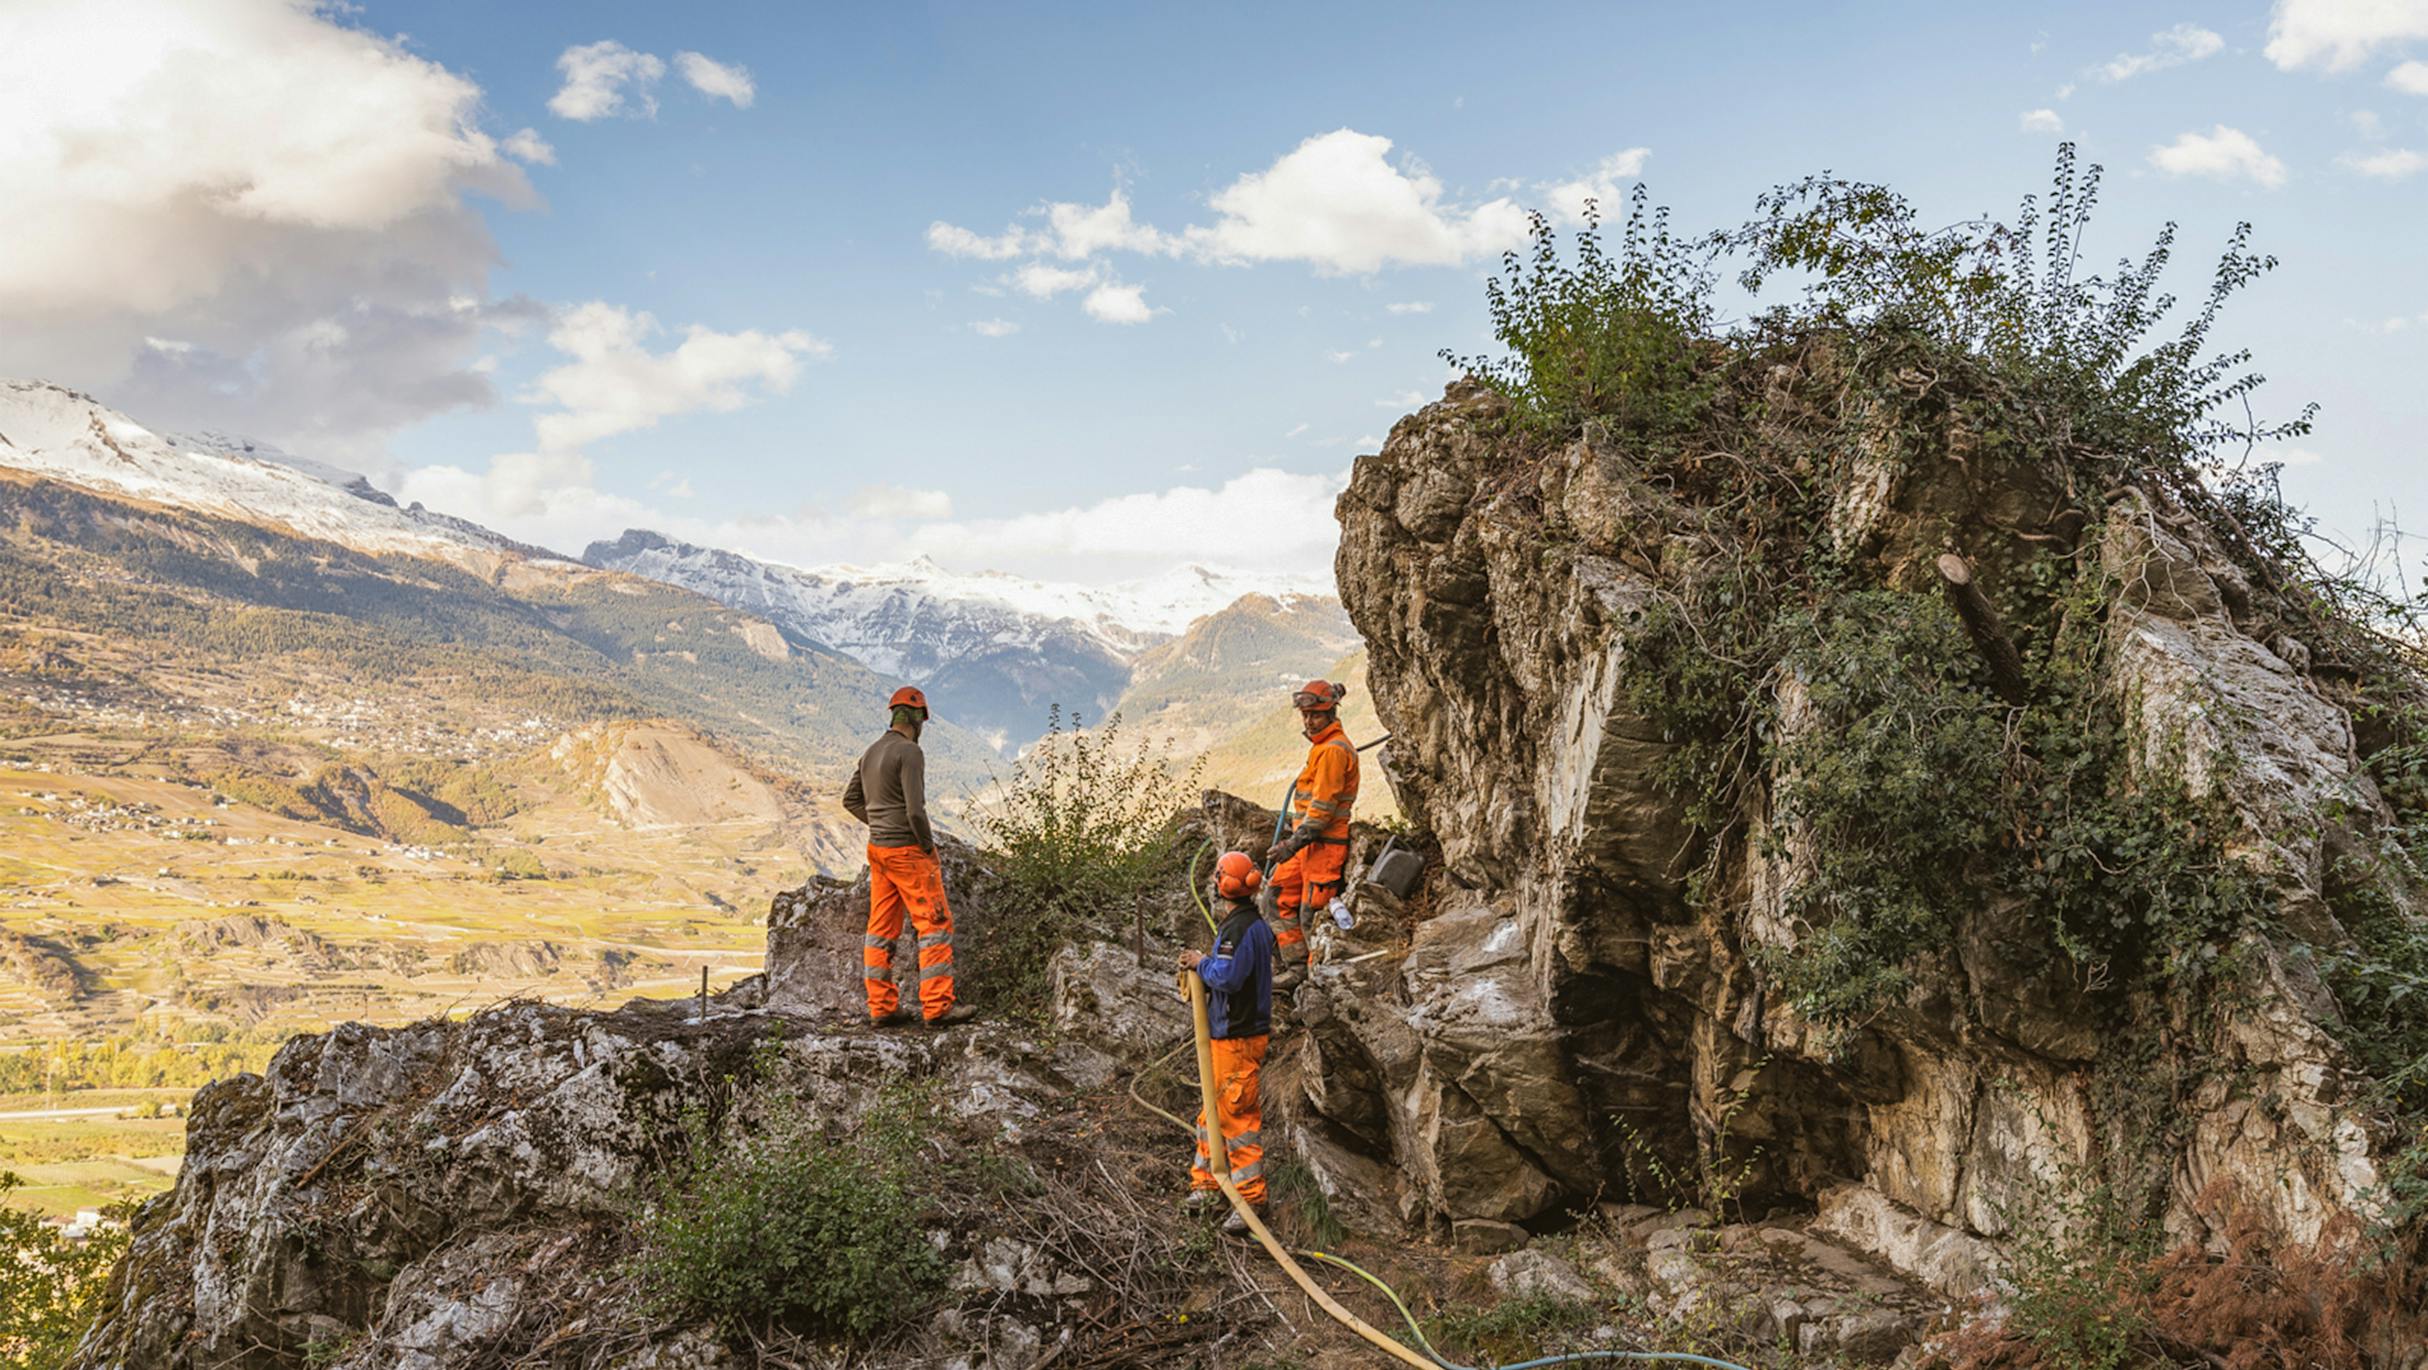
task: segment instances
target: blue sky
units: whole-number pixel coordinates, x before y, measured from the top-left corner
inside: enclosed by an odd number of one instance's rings
[[[2286,483],[2345,531],[2398,508],[2428,518],[2419,373],[2428,356],[2428,256],[2417,249],[2427,187],[2428,2],[2053,6],[892,6],[366,3],[340,14],[280,0],[191,0],[172,27],[271,94],[264,137],[227,112],[198,117],[190,135],[266,180],[286,156],[318,186],[345,182],[349,147],[379,159],[367,201],[253,212],[281,227],[258,251],[192,267],[208,288],[0,288],[0,318],[41,325],[0,339],[0,368],[89,385],[151,423],[241,427],[373,470],[394,489],[560,546],[636,521],[798,562],[931,555],[959,568],[1113,580],[1189,557],[1319,574],[1328,559],[1329,497],[1351,460],[1446,377],[1437,350],[1486,348],[1481,288],[1508,205],[1556,206],[1580,180],[1624,190],[1634,170],[1689,228],[1734,222],[1769,185],[1823,168],[1900,188],[1934,221],[2005,212],[2044,182],[2060,135],[2110,170],[2095,250],[2135,252],[2166,217],[2185,225],[2177,288],[2197,295],[2212,253],[2240,218],[2286,263],[2229,316],[2230,340],[2257,348],[2275,409],[2324,405]],[[61,131],[165,140],[143,111],[181,98],[173,43],[137,30],[33,20],[55,52],[145,45],[167,75],[49,117]],[[1117,193],[1128,207],[1122,234],[1057,238],[1041,205],[1104,209]],[[183,218],[150,252],[223,251]],[[571,76],[611,68],[631,75],[569,101]]]

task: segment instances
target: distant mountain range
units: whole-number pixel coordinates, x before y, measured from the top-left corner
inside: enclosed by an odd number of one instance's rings
[[[616,541],[592,543],[582,558],[589,565],[637,574],[689,589],[838,650],[887,675],[912,680],[929,692],[939,715],[986,734],[1000,749],[1015,750],[1039,734],[1053,705],[1093,722],[1120,707],[1136,722],[1183,696],[1195,700],[1249,691],[1290,674],[1274,657],[1295,650],[1300,675],[1337,657],[1355,638],[1337,601],[1280,576],[1260,577],[1190,565],[1144,582],[1106,587],[1052,585],[1000,574],[958,575],[924,559],[899,568],[791,567],[631,529]],[[1173,644],[1203,631],[1198,647],[1175,655]]]

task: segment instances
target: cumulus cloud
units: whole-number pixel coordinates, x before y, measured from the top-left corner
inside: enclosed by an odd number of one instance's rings
[[[1009,336],[1019,331],[1020,326],[1017,322],[996,318],[972,321],[968,324],[969,330],[987,338],[999,338]]]
[[[1212,220],[1169,231],[1138,220],[1127,192],[1117,184],[1102,204],[1053,201],[1031,207],[993,235],[940,218],[927,225],[924,241],[938,254],[973,260],[1021,263],[1002,282],[1036,299],[1086,289],[1081,306],[1099,320],[1132,323],[1151,317],[1140,287],[1120,282],[1105,268],[1105,258],[1120,253],[1229,265],[1287,261],[1306,264],[1323,273],[1366,274],[1391,266],[1461,264],[1520,244],[1528,230],[1524,211],[1505,195],[1471,205],[1451,201],[1441,181],[1415,161],[1393,158],[1390,139],[1343,128],[1306,139],[1262,170],[1243,174],[1209,198]],[[1577,214],[1586,196],[1616,197],[1619,181],[1639,173],[1648,152],[1638,147],[1608,156],[1584,177],[1542,187],[1562,213]],[[1430,302],[1388,306],[1393,313],[1424,313]]]
[[[534,129],[525,126],[500,143],[500,150],[508,156],[527,164],[540,165],[555,165],[556,157],[553,147]]]
[[[2395,181],[2404,180],[2428,167],[2428,157],[2409,149],[2391,148],[2367,153],[2349,152],[2338,156],[2337,164],[2346,169],[2371,178]]]
[[[2052,109],[2042,108],[2025,112],[2019,119],[2020,131],[2037,134],[2061,134],[2064,130],[2064,124],[2060,115]]]
[[[641,117],[653,117],[658,108],[653,89],[665,72],[665,61],[649,53],[635,51],[612,39],[566,48],[556,63],[564,83],[547,104],[551,112],[563,118],[585,122],[607,118],[629,109]]]
[[[2428,37],[2428,0],[2277,0],[2271,18],[2265,55],[2282,70],[2313,68],[2334,72],[2349,70],[2382,48]]]
[[[1019,269],[1010,279],[1010,284],[1023,294],[1035,299],[1050,299],[1057,295],[1096,284],[1100,275],[1094,268],[1078,269],[1057,267],[1042,263],[1030,263]]]
[[[2428,96],[2428,61],[2409,60],[2399,64],[2390,70],[2385,79],[2385,84],[2396,91],[2411,95]]]
[[[1586,201],[1592,201],[1600,213],[1607,216],[1624,193],[1620,183],[1640,176],[1651,149],[1645,147],[1632,147],[1606,157],[1585,175],[1544,187],[1543,192],[1554,215],[1569,223],[1580,224],[1585,221]]]
[[[526,207],[537,199],[506,147],[480,128],[481,89],[469,79],[385,39],[335,21],[309,0],[130,0],[110,5],[0,5],[0,308],[0,374],[41,374],[84,386],[163,426],[232,428],[335,461],[371,464],[387,432],[440,411],[492,401],[490,383],[472,367],[484,328],[528,314],[526,304],[486,298],[496,247],[470,197]]]
[[[1031,575],[1099,581],[1125,578],[1168,568],[1178,560],[1249,566],[1328,577],[1339,531],[1331,510],[1346,481],[1346,473],[1310,475],[1259,467],[1214,487],[1190,486],[1118,496],[1070,508],[993,519],[938,522],[918,527],[907,537],[907,550],[961,566],[1009,570]]]
[[[1147,322],[1157,313],[1146,304],[1142,286],[1107,282],[1096,287],[1085,297],[1083,308],[1089,316],[1101,322],[1120,324],[1138,324]]]
[[[827,356],[830,346],[797,329],[773,334],[756,330],[725,333],[695,325],[682,329],[682,341],[669,351],[651,352],[647,343],[661,330],[652,315],[593,301],[568,310],[549,331],[548,342],[573,360],[544,372],[521,398],[556,409],[535,419],[535,429],[542,452],[561,453],[616,434],[655,426],[663,418],[696,411],[729,412],[765,395],[790,389],[804,360]]]
[[[2151,164],[2166,174],[2199,176],[2221,180],[2246,179],[2268,189],[2280,187],[2286,179],[2286,169],[2281,160],[2263,150],[2249,135],[2220,123],[2209,133],[2186,132],[2172,143],[2154,148],[2148,156]]]
[[[682,51],[675,56],[675,66],[682,78],[696,90],[707,96],[726,100],[738,108],[749,108],[755,100],[755,82],[746,68],[720,63],[698,52]]]
[[[1432,301],[1406,301],[1386,304],[1386,312],[1395,315],[1421,315],[1431,313],[1435,307]]]
[[[2100,80],[2112,83],[2125,81],[2141,75],[2185,65],[2212,57],[2224,48],[2224,39],[2215,32],[2191,23],[2179,23],[2171,28],[2151,35],[2151,46],[2143,52],[2121,54],[2093,70]]]
[[[1224,262],[1298,261],[1331,273],[1362,274],[1393,265],[1455,265],[1523,242],[1527,226],[1523,211],[1506,197],[1464,207],[1445,201],[1443,183],[1419,165],[1393,163],[1390,139],[1345,128],[1309,138],[1263,171],[1245,174],[1210,199],[1217,222],[1187,230],[1186,243],[1200,256]]]

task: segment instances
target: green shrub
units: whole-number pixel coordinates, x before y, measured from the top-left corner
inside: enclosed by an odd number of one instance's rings
[[[798,1097],[776,1095],[755,1127],[718,1130],[697,1112],[686,1117],[687,1155],[664,1176],[640,1216],[635,1273],[651,1303],[668,1315],[712,1320],[734,1331],[778,1322],[821,1335],[866,1339],[890,1322],[913,1318],[930,1304],[944,1285],[945,1267],[920,1222],[929,1204],[913,1184],[931,1115],[914,1096],[893,1091],[850,1126],[819,1124]]]
[[[126,1249],[128,1236],[122,1225],[94,1233],[81,1245],[68,1242],[32,1212],[7,1205],[7,1195],[23,1182],[14,1174],[0,1170],[0,1370],[54,1370],[67,1364],[77,1341],[99,1314],[108,1273]]]
[[[1874,591],[1836,596],[1819,612],[1789,616],[1787,669],[1802,682],[1811,715],[1779,749],[1778,830],[1795,832],[1812,868],[1789,896],[1786,911],[1815,928],[1792,953],[1771,958],[1771,968],[1806,1017],[1825,1023],[1848,1023],[1903,994],[1914,957],[1946,940],[1956,912],[1979,895],[1972,882],[1991,844],[2005,765],[2002,709],[1972,681],[1979,664],[1952,611],[1937,597]]]
[[[1669,233],[1667,209],[1652,208],[1641,185],[1632,194],[1615,253],[1603,247],[1599,205],[1588,202],[1584,227],[1575,236],[1574,264],[1564,259],[1547,218],[1530,211],[1530,250],[1505,254],[1501,279],[1487,281],[1487,305],[1495,336],[1510,350],[1506,358],[1463,358],[1444,350],[1444,360],[1507,393],[1520,424],[1553,437],[1572,433],[1590,419],[1602,419],[1637,438],[1662,439],[1692,430],[1702,418],[1710,392],[1698,369],[1695,345],[1712,327],[1710,247],[1682,242]]]
[[[1589,1305],[1545,1293],[1505,1299],[1484,1307],[1449,1307],[1424,1320],[1427,1338],[1446,1352],[1461,1351],[1470,1356],[1504,1360],[1510,1357],[1538,1355],[1556,1349],[1558,1340],[1592,1328],[1597,1312]]]
[[[1196,802],[1202,761],[1179,773],[1167,748],[1125,738],[1118,714],[1089,729],[1054,708],[1046,735],[1019,758],[1011,774],[972,813],[982,852],[998,879],[984,917],[957,938],[956,952],[973,1001],[1016,1014],[1034,1014],[1043,1004],[1046,965],[1055,949],[1076,936],[1126,934],[1131,903],[1163,870],[1177,813]]]

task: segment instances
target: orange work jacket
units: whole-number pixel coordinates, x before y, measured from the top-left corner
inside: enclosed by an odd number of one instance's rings
[[[1359,788],[1359,757],[1337,720],[1311,740],[1308,756],[1296,781],[1287,825],[1294,830],[1311,818],[1323,823],[1321,838],[1343,842],[1349,837],[1352,812]]]

